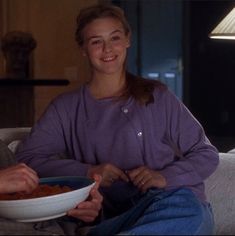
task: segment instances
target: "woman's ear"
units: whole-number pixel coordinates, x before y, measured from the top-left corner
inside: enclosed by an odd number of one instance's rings
[[[127,38],[126,46],[128,49],[131,45],[131,34],[129,32]]]
[[[129,39],[126,44],[126,47],[129,48],[131,46],[130,41]]]

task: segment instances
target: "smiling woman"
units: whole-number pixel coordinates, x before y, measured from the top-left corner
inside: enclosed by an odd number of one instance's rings
[[[102,18],[93,21],[89,25],[84,28],[83,33],[85,35],[83,44],[82,49],[84,55],[88,57],[94,78],[100,76],[105,77],[105,75],[112,75],[119,72],[120,77],[124,71],[123,65],[126,58],[126,49],[130,46],[129,39],[129,34],[125,35],[124,31],[121,23],[113,18]],[[114,96],[117,94],[112,94],[112,90],[109,90],[110,94],[105,94],[105,96]],[[95,92],[93,86],[90,91]],[[97,91],[101,91],[100,87],[95,90]]]
[[[125,88],[125,83],[123,74],[126,68],[123,65],[125,64],[127,49],[130,45],[130,28],[121,9],[117,7],[113,6],[113,10],[102,11],[102,9],[97,9],[94,15],[90,14],[94,9],[90,8],[82,10],[77,19],[78,25],[76,33],[76,39],[82,50],[84,56],[87,56],[89,61],[93,79],[90,85],[90,90],[93,96],[97,98],[120,96]],[[99,77],[102,77],[102,82],[106,80],[110,84],[108,89],[100,83]],[[110,76],[117,75],[122,79],[115,80],[105,79],[105,77]],[[96,19],[95,14],[100,16]]]
[[[90,229],[89,235],[105,235],[126,234],[145,235],[154,234],[166,235],[185,234],[189,235],[202,234],[212,234],[214,225],[213,220],[213,213],[205,195],[204,180],[213,173],[218,164],[218,150],[208,141],[203,128],[187,108],[167,87],[159,81],[145,79],[129,73],[126,66],[127,51],[130,46],[130,38],[131,34],[123,12],[120,8],[110,4],[99,4],[84,9],[78,14],[76,38],[84,56],[88,59],[90,68],[89,80],[76,90],[61,95],[54,99],[39,120],[33,127],[31,133],[18,149],[16,157],[19,162],[25,162],[37,171],[40,176],[80,175],[90,177],[97,175],[103,176],[99,186],[104,198],[102,217],[99,223]],[[52,158],[59,153],[67,153],[69,159],[58,159]]]

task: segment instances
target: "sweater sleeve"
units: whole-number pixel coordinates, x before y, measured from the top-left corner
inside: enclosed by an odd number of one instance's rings
[[[212,145],[206,136],[203,128],[201,125],[187,108],[175,95],[168,91],[166,94],[166,99],[165,114],[169,140],[170,140],[172,146],[178,155],[173,162],[160,171],[167,181],[167,186],[170,187],[191,186],[196,185],[201,183],[215,171],[219,161],[219,157],[217,149]]]
[[[51,103],[37,123],[33,127],[31,132],[27,138],[22,142],[18,149],[16,154],[16,158],[18,162],[24,162],[36,171],[40,177],[58,176],[79,175],[86,175],[89,164],[82,163],[82,158],[78,156],[74,157],[72,152],[70,151],[72,144],[71,146],[69,142],[71,134],[67,130],[70,122],[69,113],[67,109],[70,109],[60,99],[59,102],[57,100]],[[60,154],[64,154],[68,155],[69,152],[69,156],[66,158],[59,158]]]

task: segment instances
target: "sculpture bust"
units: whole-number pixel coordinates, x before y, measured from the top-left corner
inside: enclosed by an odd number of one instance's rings
[[[6,65],[5,69],[7,78],[29,78],[30,76],[30,55],[33,49],[35,49],[37,44],[31,33],[20,31],[9,31],[2,39],[1,44],[1,48],[3,52],[4,58],[5,56]]]

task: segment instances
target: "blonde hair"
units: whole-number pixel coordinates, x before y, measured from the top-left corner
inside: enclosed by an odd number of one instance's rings
[[[131,30],[128,22],[126,18],[122,9],[116,6],[109,4],[98,4],[100,5],[95,5],[81,10],[77,18],[77,27],[75,35],[76,41],[78,42],[79,46],[82,46],[84,42],[83,35],[83,30],[86,26],[87,25],[93,21],[93,20],[102,18],[109,17],[119,20],[122,24],[124,29],[125,35],[129,34]]]

